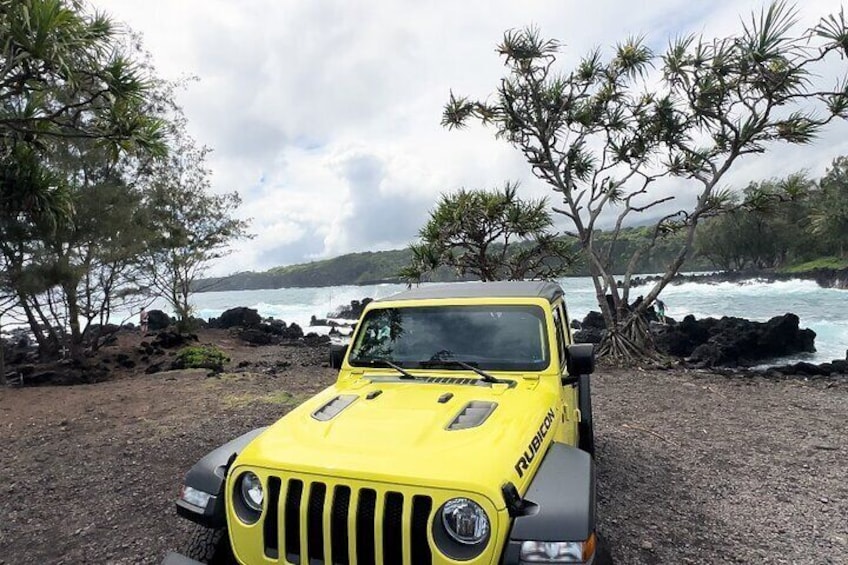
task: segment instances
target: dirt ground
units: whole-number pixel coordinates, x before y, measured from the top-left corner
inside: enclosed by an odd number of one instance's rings
[[[600,371],[593,380],[598,449],[600,525],[618,564],[693,563],[845,564],[848,557],[848,383],[730,377],[680,371],[648,372]],[[168,549],[179,549],[187,542],[190,525],[176,516],[173,505],[183,473],[202,455],[229,438],[277,419],[300,401],[334,381],[334,370],[321,366],[326,350],[303,347],[242,347],[225,340],[221,344],[247,372],[208,378],[204,370],[128,375],[113,381],[76,387],[0,388],[0,564],[68,563],[158,563]]]

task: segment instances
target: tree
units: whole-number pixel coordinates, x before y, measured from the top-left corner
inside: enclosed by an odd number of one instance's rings
[[[248,222],[233,216],[241,201],[237,193],[213,194],[210,189],[209,172],[205,167],[205,161],[210,149],[196,146],[193,140],[184,134],[185,124],[180,117],[174,123],[171,151],[168,157],[155,165],[146,198],[150,224],[154,234],[146,253],[146,276],[151,289],[166,299],[176,314],[180,331],[188,331],[192,311],[189,299],[195,282],[203,276],[210,262],[227,254],[229,244],[236,239],[247,237]]]
[[[782,2],[774,2],[744,25],[740,34],[713,40],[689,35],[672,41],[662,58],[656,56],[639,37],[619,42],[607,60],[598,49],[588,54],[571,70],[561,74],[554,67],[561,44],[542,37],[536,28],[507,32],[498,48],[508,71],[494,95],[479,101],[451,94],[441,122],[448,128],[462,128],[472,119],[495,128],[496,134],[521,150],[534,173],[562,198],[562,206],[554,209],[570,221],[593,278],[597,299],[609,331],[599,351],[623,362],[655,353],[643,314],[680,269],[691,251],[698,222],[719,212],[728,204],[728,192],[720,184],[740,157],[765,152],[772,142],[810,143],[822,127],[835,118],[848,116],[848,81],[842,76],[835,89],[819,89],[813,85],[820,63],[848,53],[848,28],[843,14],[828,16],[812,29],[798,33],[794,10]],[[630,281],[640,257],[672,233],[683,233],[682,245],[665,272],[637,307],[629,308]],[[619,285],[608,260],[622,227],[641,215],[645,220],[659,213],[649,244],[635,251]],[[599,246],[594,236],[605,220],[614,224],[608,245]],[[656,181],[666,176],[674,179],[673,189],[658,190]],[[662,74],[651,72],[656,64]]]
[[[76,0],[0,0],[0,141],[0,264],[3,270],[2,289],[23,312],[45,358],[55,357],[64,349],[78,360],[87,324],[117,295],[99,283],[117,279],[104,274],[118,264],[116,257],[127,252],[125,206],[130,202],[118,170],[121,163],[147,160],[164,154],[163,125],[153,93],[155,80],[133,37],[112,22],[108,15],[90,10],[84,2]],[[107,196],[108,190],[125,191],[114,198]]]
[[[832,165],[820,181],[820,191],[811,216],[813,233],[825,239],[840,257],[848,257],[848,202],[848,157],[842,156],[833,161]]]
[[[758,269],[768,269],[781,267],[791,260],[796,261],[818,254],[819,250],[809,231],[810,201],[814,192],[814,182],[803,173],[794,173],[783,179],[774,179],[750,183],[738,198],[735,194],[728,202],[728,209],[724,214],[701,223],[696,231],[695,252],[708,257],[717,268],[729,270]]]
[[[124,157],[116,161],[90,140],[68,140],[42,161],[39,169],[50,172],[56,182],[61,184],[71,212],[67,214],[4,217],[0,224],[0,254],[7,273],[7,287],[12,289],[45,358],[55,357],[64,349],[72,359],[79,360],[83,357],[83,343],[96,349],[105,336],[102,331],[93,336],[88,332],[94,322],[102,329],[116,306],[131,308],[141,301],[143,288],[138,284],[140,257],[150,233],[143,212],[141,191],[129,183],[144,174],[134,166],[135,160]]]
[[[455,269],[460,277],[472,275],[484,281],[501,280],[520,280],[528,277],[553,278],[565,274],[571,262],[571,246],[551,232],[552,220],[546,199],[524,200],[517,196],[518,184],[508,183],[502,189],[490,191],[480,190],[465,190],[443,195],[419,234],[420,242],[410,246],[413,256],[412,263],[400,273],[407,281],[420,282],[423,277],[443,265]]]
[[[114,158],[127,150],[162,154],[162,121],[148,111],[147,97],[151,84],[145,68],[129,55],[131,39],[103,13],[89,13],[84,3],[77,0],[0,0],[0,37],[4,38],[0,52],[0,159],[5,170],[23,167],[37,169],[41,157],[50,154],[55,144],[75,139],[89,139],[108,149]],[[47,173],[31,177],[41,182],[20,183],[4,182],[0,189],[0,198],[8,212],[68,214],[59,184],[49,182]]]

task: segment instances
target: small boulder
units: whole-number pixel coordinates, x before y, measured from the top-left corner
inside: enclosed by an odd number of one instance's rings
[[[328,345],[330,342],[330,337],[326,335],[321,335],[311,332],[304,336],[304,341],[306,345],[311,346],[317,346]]]
[[[272,343],[273,338],[273,334],[269,333],[257,328],[245,328],[237,335],[241,340],[254,345],[268,345]]]
[[[260,329],[265,332],[277,336],[283,335],[287,327],[286,323],[284,321],[271,318],[264,323],[260,324]]]
[[[606,323],[603,316],[600,312],[594,311],[590,311],[585,317],[582,322],[582,329],[606,329]]]
[[[301,327],[297,323],[292,323],[282,332],[281,337],[291,340],[299,339],[304,337],[304,333]]]
[[[261,318],[257,310],[244,307],[237,307],[224,311],[217,320],[216,327],[225,329],[233,327],[242,327],[247,328],[258,327],[261,323]]]
[[[361,300],[352,300],[349,305],[343,305],[341,306],[333,312],[328,314],[327,318],[358,320],[365,308],[374,299],[370,298],[365,298]]]
[[[194,334],[181,334],[175,331],[165,331],[158,333],[149,349],[152,353],[156,348],[165,349],[170,349],[181,346],[193,341],[197,343],[198,337]]]
[[[575,343],[585,343],[600,344],[606,334],[606,330],[597,328],[585,327],[583,329],[573,333],[573,338]]]
[[[309,326],[313,327],[316,326],[326,326],[330,325],[329,321],[326,319],[318,319],[315,315],[311,315]]]
[[[166,329],[172,322],[171,318],[161,310],[151,310],[147,312],[148,316],[148,331],[158,331]]]

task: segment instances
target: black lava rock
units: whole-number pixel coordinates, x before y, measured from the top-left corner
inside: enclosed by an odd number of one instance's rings
[[[274,335],[272,334],[257,328],[245,328],[237,335],[241,340],[254,345],[268,345],[272,343]]]
[[[328,318],[348,319],[353,320],[358,320],[364,309],[374,299],[370,298],[365,298],[362,300],[352,300],[349,305],[343,305],[333,312],[328,314]]]
[[[662,353],[686,358],[695,365],[705,367],[727,367],[748,366],[783,356],[815,351],[814,342],[815,334],[812,330],[799,328],[799,318],[794,314],[790,313],[773,318],[764,323],[733,317],[698,319],[688,315],[680,324],[653,326],[655,343]]]
[[[240,327],[249,328],[258,327],[261,323],[261,318],[257,310],[244,307],[237,307],[225,311],[217,320],[214,327],[226,329],[233,327]],[[210,320],[210,326],[214,323]]]
[[[166,329],[172,322],[170,317],[161,310],[151,310],[147,312],[148,316],[148,331],[158,331]]]

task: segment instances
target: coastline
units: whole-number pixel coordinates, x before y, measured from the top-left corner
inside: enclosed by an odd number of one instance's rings
[[[807,280],[816,282],[820,287],[848,290],[848,269],[836,269],[824,268],[798,272],[782,272],[766,270],[722,271],[705,274],[679,274],[672,279],[671,284],[676,285],[689,283],[700,284],[741,283],[748,281],[757,281],[769,283],[797,280]],[[658,275],[636,276],[632,280],[632,286],[636,287],[648,285],[661,279]]]

